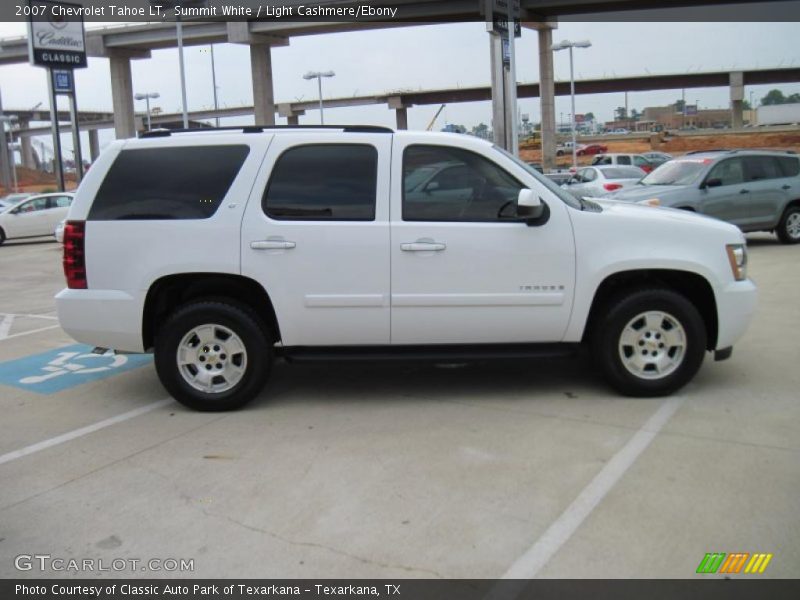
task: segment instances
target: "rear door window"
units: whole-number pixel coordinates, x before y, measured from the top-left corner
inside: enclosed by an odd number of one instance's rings
[[[119,153],[99,189],[88,215],[89,220],[120,220],[203,219],[211,217],[216,211],[235,179],[249,152],[248,145],[218,145],[214,146],[188,146],[128,149]]]
[[[794,177],[800,175],[800,160],[795,157],[790,157],[777,157],[776,159],[781,169],[782,176],[787,177]]]
[[[366,144],[315,144],[291,147],[277,159],[262,200],[262,210],[271,218],[278,220],[317,220],[370,221],[375,219],[378,155],[376,147]]]
[[[744,158],[746,173],[746,181],[757,181],[781,178],[783,175],[779,163],[775,158],[768,156],[754,156]]]
[[[617,164],[622,165],[631,165],[631,157],[629,156],[622,155],[617,157]]]

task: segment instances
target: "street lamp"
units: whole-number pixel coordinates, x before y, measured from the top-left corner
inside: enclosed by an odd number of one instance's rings
[[[0,115],[0,123],[2,123],[3,131],[3,143],[8,143],[9,153],[9,162],[11,163],[13,176],[13,187],[14,191],[17,191],[18,187],[15,152],[13,141],[12,124],[18,121],[17,115]],[[9,124],[9,135],[6,139],[5,130],[5,123]]]
[[[332,77],[336,74],[332,71],[321,72],[317,72],[309,71],[302,77],[307,80],[317,79],[318,83],[319,100],[320,118],[320,123],[324,126],[323,104],[321,82],[321,78],[326,77]]]
[[[160,97],[160,94],[157,92],[150,92],[146,93],[136,93],[133,97],[137,100],[146,100],[147,122],[147,128],[149,132],[152,129],[151,124],[151,120],[150,99],[156,99]]]
[[[573,64],[573,48],[587,48],[591,46],[591,42],[587,40],[573,42],[565,40],[551,46],[551,51],[569,50],[570,64],[570,79],[571,101],[572,114],[571,119],[572,149],[573,168],[577,168],[576,130],[575,117],[575,84]]]

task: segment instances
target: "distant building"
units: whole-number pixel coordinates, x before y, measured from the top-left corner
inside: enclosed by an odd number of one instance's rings
[[[732,116],[730,109],[700,109],[695,105],[687,105],[683,111],[677,103],[666,106],[654,107],[646,107],[643,112],[643,120],[657,123],[664,129],[706,129],[726,127],[730,126]]]

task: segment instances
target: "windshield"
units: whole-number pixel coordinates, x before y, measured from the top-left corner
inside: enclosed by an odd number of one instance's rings
[[[529,173],[539,182],[556,195],[564,202],[571,207],[578,209],[582,208],[580,202],[568,192],[563,189],[557,184],[517,157],[498,146],[494,144],[493,148],[510,159]]]
[[[663,164],[649,174],[639,182],[643,185],[687,185],[691,184],[698,179],[712,161],[709,159],[693,159],[691,160],[674,160]]]

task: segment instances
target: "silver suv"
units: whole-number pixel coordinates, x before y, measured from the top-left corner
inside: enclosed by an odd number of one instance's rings
[[[792,152],[745,150],[725,150],[691,153],[666,163],[645,177],[635,187],[613,194],[612,199],[689,210],[715,217],[737,225],[743,231],[774,231],[782,242],[791,244],[800,242],[800,159]]]

